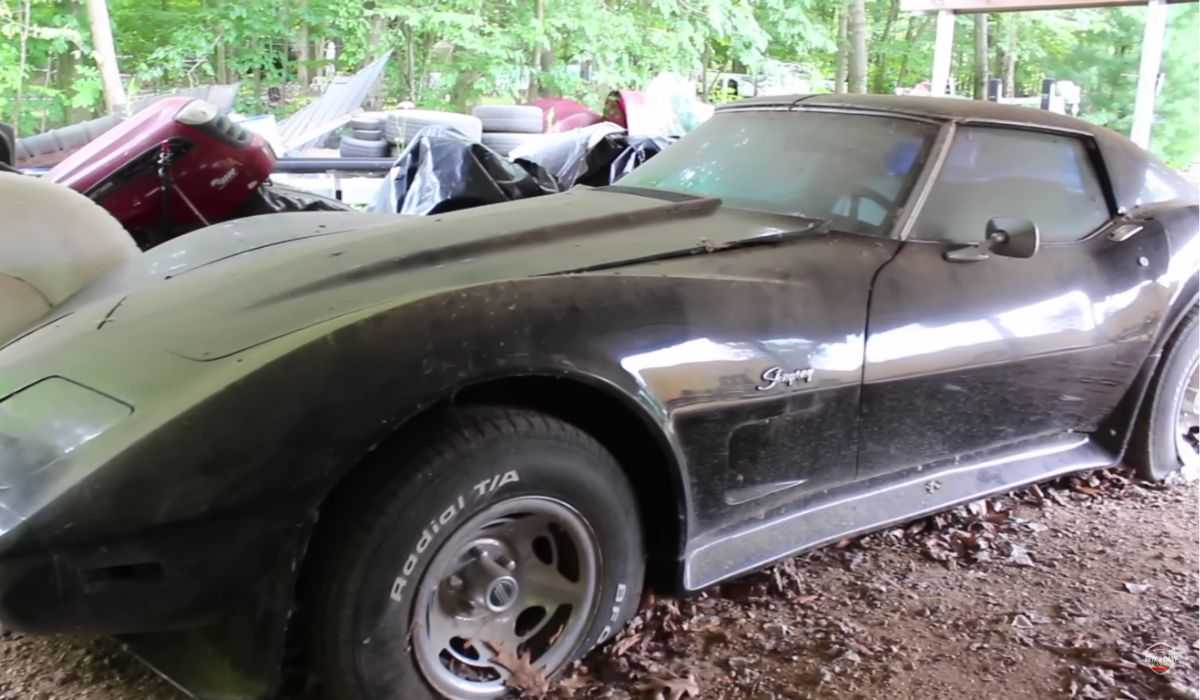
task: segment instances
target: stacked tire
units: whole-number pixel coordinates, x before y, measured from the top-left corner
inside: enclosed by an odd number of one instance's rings
[[[15,146],[15,155],[18,162],[61,153],[63,157],[87,144],[114,127],[121,121],[120,117],[106,116],[100,118],[75,124],[41,133],[17,140]]]
[[[430,126],[448,127],[457,130],[473,142],[479,143],[483,127],[479,119],[471,115],[430,110],[410,109],[388,112],[382,123],[383,136],[390,144],[405,145],[423,129]]]
[[[513,149],[544,138],[544,117],[542,109],[536,106],[518,105],[480,105],[473,110],[473,114],[482,124],[482,144],[507,157]]]
[[[385,115],[381,113],[365,113],[352,119],[349,123],[351,134],[341,138],[339,150],[342,157],[357,158],[386,157],[390,153],[391,145],[384,137],[384,129]]]

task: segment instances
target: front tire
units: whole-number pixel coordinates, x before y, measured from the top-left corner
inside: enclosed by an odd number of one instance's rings
[[[1141,478],[1151,481],[1161,481],[1182,467],[1200,468],[1200,346],[1200,327],[1197,310],[1192,309],[1167,343],[1150,395],[1140,413],[1126,459]]]
[[[486,700],[505,695],[510,674],[495,658],[500,648],[515,654],[528,653],[535,667],[550,675],[615,633],[636,610],[644,578],[644,555],[639,517],[632,488],[612,456],[589,435],[557,419],[532,411],[481,407],[458,411],[422,448],[406,458],[398,447],[384,451],[340,502],[339,522],[319,543],[326,553],[316,603],[312,648],[324,695],[332,700],[382,700],[450,697],[456,700]]]

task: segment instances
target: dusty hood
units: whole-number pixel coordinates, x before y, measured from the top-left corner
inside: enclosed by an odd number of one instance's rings
[[[419,222],[420,218],[350,212],[298,212],[261,215],[215,224],[175,238],[130,259],[80,291],[58,308],[58,316],[64,311],[72,311],[96,300],[130,292],[212,264],[233,259],[237,256],[305,239],[346,233],[384,224],[396,226],[408,221]]]
[[[370,219],[366,227],[331,235],[296,235],[297,227],[274,244],[246,246],[240,253],[200,256],[171,274],[156,268],[155,278],[125,292],[116,280],[108,290],[93,290],[69,309],[100,333],[109,332],[195,360],[213,360],[336,317],[376,306],[386,308],[439,292],[539,275],[612,267],[660,256],[720,250],[728,242],[810,228],[811,221],[725,209],[715,200],[664,198],[601,190],[577,190],[564,194],[485,207],[433,217]],[[264,226],[272,219],[287,227],[283,215],[262,218]]]

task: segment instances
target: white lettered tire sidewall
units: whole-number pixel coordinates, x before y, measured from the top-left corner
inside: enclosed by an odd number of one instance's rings
[[[410,634],[414,628],[415,604],[421,579],[440,548],[461,525],[494,503],[521,496],[540,496],[556,499],[571,506],[591,527],[601,550],[597,602],[586,632],[569,656],[573,660],[615,632],[636,610],[644,578],[644,555],[636,501],[627,481],[612,457],[590,437],[565,424],[526,411],[505,411],[479,433],[464,432],[464,445],[437,453],[438,457],[395,490],[390,502],[380,510],[365,546],[347,575],[345,592],[353,598],[338,635],[352,650],[355,700],[438,697],[425,683],[412,652]]]
[[[1152,398],[1148,435],[1149,468],[1143,476],[1154,481],[1161,481],[1181,467],[1176,442],[1179,402],[1196,364],[1200,345],[1200,323],[1194,309],[1181,323],[1166,350],[1157,390]]]

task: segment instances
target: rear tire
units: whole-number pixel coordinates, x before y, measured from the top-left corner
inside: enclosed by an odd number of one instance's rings
[[[318,540],[315,556],[320,557],[312,631],[312,656],[324,697],[334,700],[413,700],[444,697],[482,700],[505,695],[506,671],[492,663],[493,651],[483,645],[495,640],[531,652],[535,665],[552,674],[614,634],[636,610],[644,578],[644,554],[639,517],[632,488],[612,456],[589,435],[552,417],[526,410],[479,407],[457,411],[420,449],[388,448],[376,457],[355,484],[340,494],[333,510],[334,524]]]
[[[1192,309],[1167,343],[1149,395],[1141,409],[1126,459],[1141,478],[1151,481],[1161,481],[1185,465],[1194,465],[1200,458],[1197,448],[1200,428],[1197,424],[1197,382],[1200,378],[1200,327],[1197,309]]]

